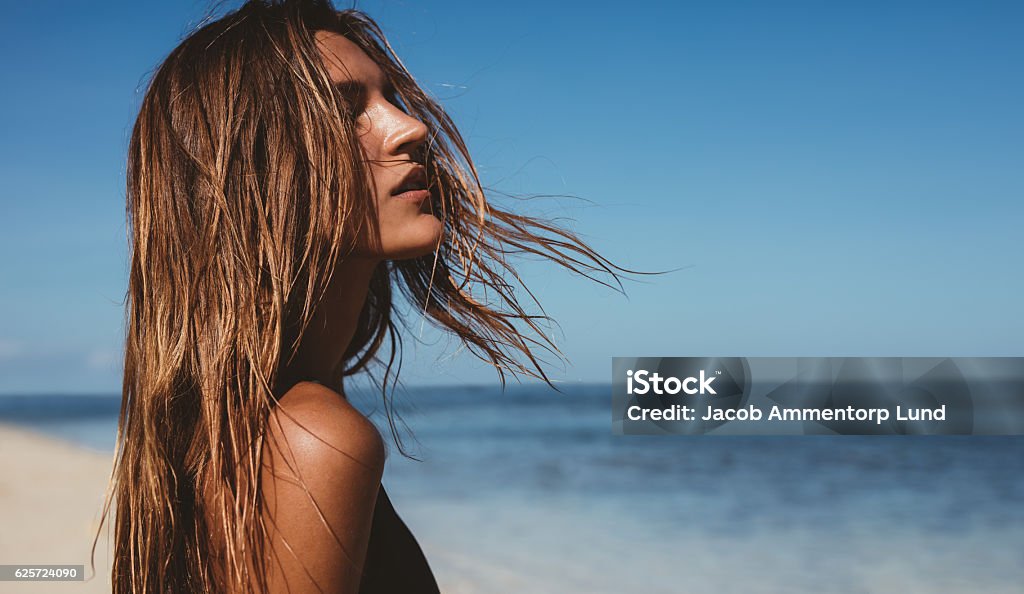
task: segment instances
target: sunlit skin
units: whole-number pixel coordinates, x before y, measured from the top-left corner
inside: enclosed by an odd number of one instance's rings
[[[416,257],[431,253],[442,239],[443,225],[430,211],[430,200],[423,197],[428,183],[420,160],[429,129],[388,100],[392,92],[384,73],[360,48],[339,34],[319,31],[315,37],[332,80],[344,91],[360,98],[356,121],[360,141],[372,175],[380,242],[376,247],[367,241],[354,253],[343,258],[303,338],[299,353],[284,373],[292,380],[316,380],[322,384],[300,381],[283,396],[273,412],[269,427],[272,439],[290,444],[290,452],[267,446],[265,460],[276,460],[279,476],[262,472],[265,501],[272,511],[277,528],[272,541],[283,563],[268,574],[272,591],[357,593],[360,568],[364,562],[385,459],[383,440],[373,425],[345,400],[341,386],[333,385],[332,373],[352,340],[374,268],[384,261]],[[310,492],[304,492],[294,474],[281,471],[286,460],[300,473]],[[414,191],[396,194],[402,187],[412,187]],[[320,509],[310,504],[310,495]],[[420,177],[409,177],[419,169]]]

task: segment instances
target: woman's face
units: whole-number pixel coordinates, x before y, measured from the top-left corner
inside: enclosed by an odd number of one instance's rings
[[[422,122],[406,113],[394,103],[394,91],[380,67],[355,44],[340,34],[321,30],[316,35],[318,46],[332,80],[357,108],[357,127],[363,151],[370,163],[378,218],[380,248],[369,248],[364,241],[355,255],[383,259],[407,259],[430,253],[437,245],[443,235],[443,223],[432,214],[425,168],[422,163],[423,148],[428,136],[428,129]]]

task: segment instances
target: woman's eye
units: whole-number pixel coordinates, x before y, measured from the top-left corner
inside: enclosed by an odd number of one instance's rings
[[[367,98],[365,90],[362,85],[350,83],[343,83],[336,86],[343,96],[345,106],[344,113],[347,118],[353,121],[358,119],[364,112],[366,108]]]
[[[384,98],[392,105],[406,113],[406,109],[397,91],[394,87],[388,86],[383,93]]]
[[[354,120],[360,118],[366,110],[366,102],[364,96],[359,96],[349,102],[349,112],[350,118]]]

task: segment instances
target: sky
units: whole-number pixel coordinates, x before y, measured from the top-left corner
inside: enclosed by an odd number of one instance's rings
[[[531,214],[572,218],[568,225],[604,255],[627,269],[674,272],[625,281],[625,296],[537,261],[522,264],[523,277],[553,319],[550,334],[569,361],[548,359],[551,378],[561,382],[608,382],[613,356],[1024,356],[1024,320],[1020,306],[1024,208],[1024,5],[1012,2],[636,2],[600,9],[590,2],[404,2],[380,0],[357,4],[379,22],[399,55],[427,92],[439,99],[461,128],[486,186],[507,193],[576,196],[527,202]],[[120,390],[127,269],[124,178],[127,141],[148,78],[168,52],[201,21],[209,1],[67,1],[58,3],[0,1],[0,66],[4,82],[0,100],[0,393],[116,393]],[[405,344],[402,380],[406,385],[497,384],[497,374],[444,334],[414,320]]]

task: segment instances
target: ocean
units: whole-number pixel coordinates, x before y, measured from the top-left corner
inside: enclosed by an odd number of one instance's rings
[[[445,592],[607,593],[748,592],[1021,592],[1024,570],[1024,437],[924,436],[612,436],[610,385],[565,385],[561,394],[541,385],[510,385],[507,389],[473,387],[407,388],[395,397],[396,410],[409,429],[401,437],[420,462],[403,457],[392,444],[383,482],[399,513],[417,536]],[[0,417],[102,452],[113,452],[119,401],[117,396],[0,396]],[[359,392],[351,398],[390,438],[390,430],[374,395]]]

